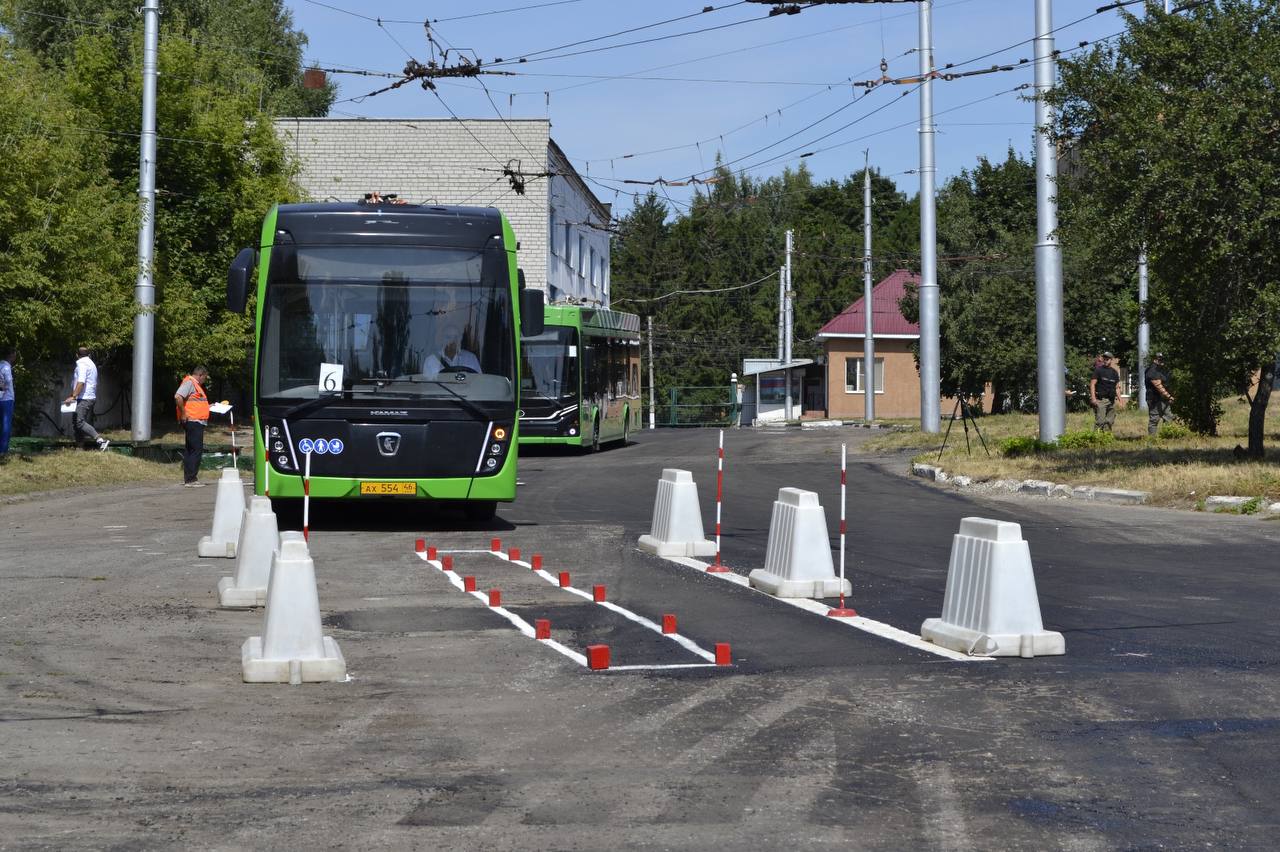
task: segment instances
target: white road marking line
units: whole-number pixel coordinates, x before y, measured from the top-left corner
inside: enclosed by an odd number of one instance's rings
[[[668,561],[704,572],[708,576],[726,580],[748,588],[771,599],[820,615],[830,622],[840,623],[919,650],[959,662],[994,661],[993,657],[967,655],[927,642],[917,635],[902,630],[891,625],[860,616],[849,618],[831,618],[826,615],[832,606],[818,600],[777,597],[751,587],[748,578],[735,573],[706,573],[707,563],[687,557],[661,557]]]
[[[683,635],[663,633],[660,625],[647,618],[608,601],[602,601],[600,605],[675,642],[708,662],[704,663],[631,665],[609,667],[608,671],[627,671],[685,669],[694,668],[717,668],[714,653],[707,651]],[[523,634],[530,638],[535,638],[537,632],[524,619],[503,607],[487,607],[509,620]],[[592,594],[572,586],[560,587],[558,577],[542,569],[532,572],[569,593],[582,597],[588,601],[595,602]],[[550,646],[584,667],[588,665],[587,657],[553,640],[536,640]],[[455,571],[444,572],[441,560],[430,560],[424,552],[416,552],[421,559],[448,576],[453,585],[460,590],[464,590],[464,583]],[[487,553],[516,565],[531,569],[531,564],[520,560],[512,560],[506,553],[489,550],[447,551],[438,550],[437,554],[472,553]],[[488,606],[488,593],[477,591],[467,593]]]
[[[116,530],[127,529],[127,525],[104,525],[102,529],[109,530]]]
[[[606,600],[598,604],[675,642],[699,657],[715,664],[715,655],[700,646],[692,640],[677,633],[672,634],[664,633],[658,623],[625,608]],[[565,591],[579,596],[595,603],[593,594],[572,586],[562,587]],[[559,579],[542,568],[534,572],[550,583],[558,587]],[[531,564],[518,560],[511,560],[504,555],[496,554],[514,564],[531,568]]]

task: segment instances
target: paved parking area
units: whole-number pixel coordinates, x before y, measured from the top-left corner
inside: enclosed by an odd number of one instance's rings
[[[850,456],[850,571],[859,612],[911,632],[940,611],[948,547],[960,517],[975,514],[1019,521],[1031,546],[1046,626],[1066,635],[1067,657],[958,664],[833,623],[635,550],[635,538],[647,529],[656,479],[664,465],[694,470],[709,519],[714,488],[714,432],[645,433],[636,445],[591,456],[539,455],[522,459],[520,499],[483,530],[409,506],[320,508],[313,514],[313,548],[325,626],[346,654],[351,682],[294,687],[240,683],[239,643],[262,630],[261,610],[218,611],[215,586],[232,562],[194,558],[195,542],[208,526],[214,492],[155,487],[43,497],[0,507],[0,849],[315,846],[330,848],[775,848],[1268,848],[1280,817],[1272,757],[1280,744],[1277,679],[1280,524],[1251,519],[1013,499],[974,500],[896,475],[904,461]],[[732,433],[726,437],[725,561],[743,574],[762,563],[772,497],[783,484],[818,490],[834,521],[840,440],[860,441],[862,432]],[[486,554],[491,538],[543,557],[546,572],[570,571],[575,588],[606,585],[608,600],[652,621],[674,612],[681,633],[702,648],[731,643],[733,666],[592,672],[522,633],[413,553],[415,537],[455,553],[455,566],[526,621],[547,617],[566,648],[609,643],[615,665],[663,666],[702,662],[695,654],[612,610],[563,591],[525,567]]]

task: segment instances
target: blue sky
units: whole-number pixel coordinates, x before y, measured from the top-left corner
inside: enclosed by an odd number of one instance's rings
[[[441,80],[438,97],[414,84],[373,97],[359,98],[390,81],[346,74],[334,75],[340,93],[332,115],[416,118],[459,116],[465,118],[550,117],[553,137],[582,172],[607,183],[592,190],[621,213],[631,205],[626,193],[645,190],[618,180],[682,180],[712,168],[717,151],[755,177],[767,177],[803,160],[818,179],[839,178],[860,169],[868,147],[872,163],[910,195],[917,190],[918,145],[918,97],[909,86],[852,87],[848,81],[880,77],[880,59],[888,59],[891,78],[918,71],[916,3],[854,4],[810,8],[797,15],[767,17],[768,6],[730,1],[702,14],[705,0],[652,0],[642,3],[601,0],[444,0],[428,4],[398,0],[288,0],[297,26],[311,38],[306,60],[325,66],[399,73],[409,56],[425,62],[431,55],[421,22],[427,14],[441,44],[479,57],[486,63],[533,53],[525,63],[493,66],[519,75],[484,77],[489,96],[474,80]],[[1032,149],[1034,105],[1010,90],[1033,79],[1031,62],[1014,70],[934,84],[939,183],[985,156],[1000,160],[1010,145],[1027,157]],[[933,25],[936,64],[963,63],[965,71],[1032,58],[1034,0],[936,0]],[[1124,29],[1118,12],[1093,15],[1101,0],[1055,0],[1054,23],[1056,46],[1064,51]],[[687,15],[685,20],[559,50],[546,49]],[[687,201],[690,189],[668,188],[672,200]],[[659,40],[627,47],[596,49],[643,38]],[[547,2],[542,8],[477,15]],[[725,25],[711,32],[677,35]]]

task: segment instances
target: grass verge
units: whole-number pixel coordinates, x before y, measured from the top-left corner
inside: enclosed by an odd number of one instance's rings
[[[181,481],[177,465],[155,463],[113,452],[60,450],[55,452],[28,455],[10,454],[0,466],[0,496],[10,496],[50,490],[107,486],[138,482]]]
[[[914,432],[892,433],[870,440],[859,448],[864,453],[908,448],[921,451],[914,460],[940,466],[949,473],[969,476],[978,481],[997,479],[1037,479],[1072,485],[1088,485],[1149,491],[1154,504],[1194,508],[1210,495],[1234,495],[1260,498],[1261,502],[1280,502],[1280,412],[1273,407],[1265,426],[1269,459],[1262,461],[1241,461],[1232,454],[1236,444],[1247,444],[1248,405],[1241,400],[1224,400],[1225,413],[1218,437],[1183,436],[1152,439],[1146,435],[1146,416],[1137,410],[1120,412],[1114,427],[1115,441],[1108,445],[1030,453],[1011,458],[997,450],[1002,441],[1012,438],[1035,438],[1039,425],[1035,414],[1013,414],[981,417],[977,424],[992,454],[988,457],[970,426],[968,452],[961,423],[954,423],[946,449],[939,459],[943,436]],[[1092,413],[1068,414],[1067,433],[1086,431],[1092,427]]]

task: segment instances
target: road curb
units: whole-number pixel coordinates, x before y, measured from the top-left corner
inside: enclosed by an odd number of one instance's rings
[[[912,463],[910,471],[912,476],[917,476],[939,483],[948,483],[958,490],[991,493],[1006,493],[1050,499],[1066,499],[1122,505],[1148,505],[1151,498],[1150,492],[1090,486],[1074,486],[1041,480],[996,480],[975,482],[970,476],[952,475],[935,465]],[[1242,503],[1250,498],[1238,498]]]

